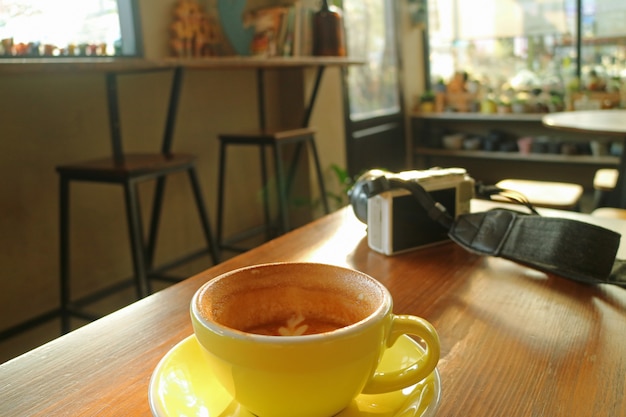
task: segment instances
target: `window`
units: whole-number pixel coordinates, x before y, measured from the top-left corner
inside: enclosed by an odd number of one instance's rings
[[[357,0],[343,2],[345,10],[345,25],[347,33],[348,49],[351,56],[358,57],[366,57],[368,64],[361,66],[349,66],[348,71],[348,81],[350,108],[350,117],[356,121],[374,117],[397,113],[400,109],[400,99],[398,91],[398,76],[396,42],[394,35],[394,14],[393,1],[387,0]]]
[[[487,90],[499,94],[504,90],[546,90],[563,92],[579,90],[615,92],[626,79],[626,14],[626,2],[621,0],[488,0],[428,0],[429,14],[428,34],[429,38],[429,84],[433,86],[447,82],[460,72],[476,81]]]
[[[140,56],[140,43],[138,39],[137,8],[134,0],[0,0],[0,55],[13,57],[54,56],[78,57],[83,56]]]

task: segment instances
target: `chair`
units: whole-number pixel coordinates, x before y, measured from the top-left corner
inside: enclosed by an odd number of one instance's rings
[[[516,179],[505,179],[496,184],[497,187],[505,190],[510,190],[521,194],[533,205],[538,207],[553,208],[565,210],[579,210],[579,203],[583,193],[583,188],[580,184]]]
[[[209,253],[214,263],[219,261],[217,246],[212,233],[196,170],[196,159],[194,155],[171,153],[171,149],[175,115],[182,81],[182,69],[178,68],[174,72],[167,119],[161,152],[149,154],[125,154],[122,148],[117,95],[117,73],[107,73],[106,80],[113,149],[113,153],[110,157],[61,165],[56,167],[60,180],[60,270],[61,324],[63,333],[70,329],[70,317],[75,316],[87,319],[96,318],[82,309],[85,305],[120,289],[120,285],[114,286],[90,295],[80,300],[72,300],[70,288],[70,270],[71,258],[69,241],[70,237],[70,184],[74,182],[88,182],[117,184],[123,188],[125,201],[134,275],[132,280],[134,284],[137,298],[142,298],[151,293],[150,278],[167,278],[163,271]],[[198,214],[207,244],[206,248],[164,265],[155,268],[154,257],[166,178],[170,175],[186,171],[192,189]],[[154,179],[156,183],[147,241],[145,240],[139,203],[137,184]]]
[[[263,129],[247,132],[222,134],[218,135],[220,147],[218,190],[217,233],[217,241],[220,248],[239,252],[247,250],[232,244],[248,237],[247,233],[224,240],[223,233],[225,185],[225,171],[227,160],[227,149],[231,146],[255,146],[259,148],[260,154],[261,176],[262,186],[268,183],[268,172],[266,158],[266,148],[270,148],[273,156],[277,185],[277,197],[280,225],[278,233],[282,234],[290,230],[290,222],[288,208],[288,196],[292,181],[296,171],[302,148],[305,144],[312,154],[319,190],[325,213],[329,213],[329,208],[326,198],[326,192],[315,141],[315,129],[306,127],[284,130],[273,130]],[[267,194],[263,193],[264,227],[268,241],[271,237],[272,224]],[[296,146],[291,165],[286,178],[283,163],[283,147],[294,143]]]
[[[597,208],[608,204],[609,195],[615,188],[619,174],[617,169],[609,168],[604,168],[596,171],[593,181],[594,193],[594,207]]]
[[[591,213],[592,216],[597,217],[617,219],[621,219],[626,220],[626,209],[617,208],[609,207],[601,207],[593,210]]]

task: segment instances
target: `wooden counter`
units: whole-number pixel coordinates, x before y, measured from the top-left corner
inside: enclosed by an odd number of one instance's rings
[[[52,58],[0,58],[0,74],[20,74],[66,72],[127,72],[166,69],[181,67],[191,69],[252,69],[263,68],[267,69],[296,68],[327,66],[342,66],[363,64],[364,60],[340,57],[273,57],[269,58],[257,57],[232,57],[192,58],[187,59],[173,58],[153,59],[133,58]]]
[[[420,315],[433,323],[441,337],[442,355],[438,366],[442,385],[442,398],[437,415],[474,417],[495,416],[519,417],[534,416],[626,416],[626,289],[604,284],[589,286],[537,271],[502,259],[478,256],[450,243],[388,257],[368,249],[365,229],[348,207],[208,270],[6,363],[0,366],[0,416],[150,416],[148,389],[150,378],[159,360],[176,344],[192,333],[188,305],[194,292],[206,281],[232,269],[255,264],[280,261],[315,261],[356,268],[380,280],[394,296],[394,312]],[[567,212],[568,217],[591,221],[626,234],[626,221],[596,218]]]

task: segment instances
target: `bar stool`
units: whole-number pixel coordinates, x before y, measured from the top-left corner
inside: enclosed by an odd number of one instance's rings
[[[583,187],[578,184],[559,182],[513,179],[505,179],[496,184],[497,187],[505,190],[510,190],[521,194],[533,205],[538,207],[553,208],[565,210],[579,210],[579,203],[583,193]]]
[[[594,208],[598,208],[607,204],[609,195],[614,189],[616,185],[619,173],[617,169],[609,168],[603,168],[596,171],[593,181],[594,193]]]
[[[60,270],[61,326],[64,333],[70,330],[70,317],[74,316],[90,320],[97,318],[83,309],[87,304],[121,289],[129,283],[114,285],[78,300],[72,300],[70,288],[70,183],[75,182],[90,182],[116,184],[123,187],[134,273],[133,278],[137,299],[151,294],[150,278],[173,279],[163,274],[166,270],[195,259],[208,253],[215,264],[219,262],[217,246],[212,233],[196,170],[196,156],[187,154],[175,154],[170,152],[172,135],[182,76],[182,69],[176,69],[174,73],[165,133],[161,151],[149,154],[125,154],[122,150],[117,94],[117,73],[108,73],[106,77],[107,91],[113,148],[113,153],[111,157],[61,165],[56,167],[60,180]],[[206,243],[206,247],[182,258],[157,267],[153,264],[166,179],[173,174],[187,172]],[[156,182],[147,242],[144,237],[137,184],[151,180]]]
[[[217,242],[220,249],[226,249],[240,252],[247,250],[230,244],[248,237],[245,235],[232,238],[226,242],[223,238],[224,204],[225,190],[225,172],[228,147],[233,145],[246,146],[258,146],[260,155],[261,175],[262,185],[268,184],[268,177],[266,155],[266,148],[270,148],[273,155],[276,177],[278,210],[280,222],[279,235],[290,230],[290,223],[288,209],[288,197],[303,145],[307,146],[312,155],[321,199],[325,213],[329,213],[329,207],[326,198],[326,192],[315,141],[315,130],[308,127],[285,130],[273,130],[263,129],[255,131],[240,133],[219,134],[220,148],[218,191],[217,234]],[[295,150],[289,171],[285,181],[285,170],[283,164],[283,147],[290,144],[296,144]],[[271,238],[271,223],[268,196],[263,193],[264,227],[267,239]]]
[[[590,214],[595,217],[608,218],[626,220],[626,209],[617,208],[609,207],[600,207],[593,210]]]

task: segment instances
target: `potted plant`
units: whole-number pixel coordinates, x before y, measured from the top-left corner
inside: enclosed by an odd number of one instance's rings
[[[556,112],[563,111],[565,106],[564,103],[564,99],[560,94],[556,93],[551,93],[550,98],[548,104],[548,108],[549,112]]]
[[[526,112],[527,104],[527,99],[522,97],[515,97],[511,104],[511,109],[513,113],[519,114],[524,113]]]
[[[497,113],[502,114],[504,114],[511,113],[512,109],[510,100],[506,97],[502,97],[498,100],[497,105]]]
[[[435,105],[435,95],[433,91],[428,90],[420,95],[419,102],[419,108],[421,112],[425,113],[429,113],[434,111]]]

